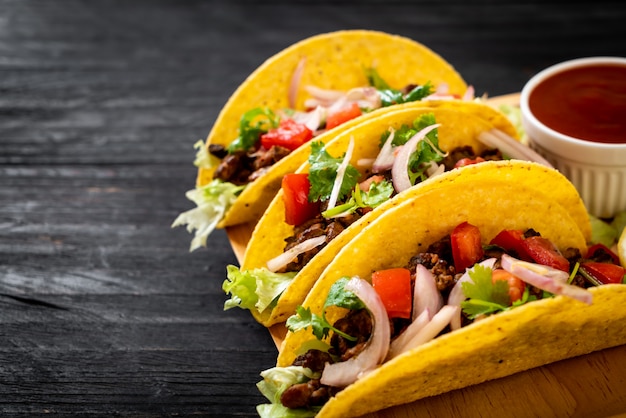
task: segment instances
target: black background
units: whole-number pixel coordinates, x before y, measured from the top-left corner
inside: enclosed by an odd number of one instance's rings
[[[530,76],[547,66],[566,59],[594,55],[626,55],[626,10],[619,2],[403,1],[166,1],[0,0],[0,415],[166,415],[255,416],[254,406],[264,401],[255,388],[259,371],[274,365],[276,351],[268,332],[241,310],[221,311],[225,296],[221,290],[226,264],[237,263],[223,230],[212,234],[208,248],[188,254],[190,235],[182,228],[169,228],[177,214],[193,206],[183,195],[195,182],[193,143],[205,138],[222,105],[239,83],[267,57],[303,38],[326,31],[355,28],[382,30],[411,37],[445,57],[480,94],[498,95],[520,91]]]

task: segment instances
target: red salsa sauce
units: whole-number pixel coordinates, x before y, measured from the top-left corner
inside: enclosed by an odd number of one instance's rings
[[[529,96],[529,107],[537,119],[554,130],[573,137],[594,142],[619,144],[626,143],[626,65],[610,64],[591,64],[584,67],[570,69],[554,74],[538,84]]]

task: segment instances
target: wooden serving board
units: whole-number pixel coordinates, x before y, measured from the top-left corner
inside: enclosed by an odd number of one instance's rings
[[[626,345],[620,346],[557,362],[506,377],[431,397],[366,415],[362,418],[416,418],[461,417],[465,418],[514,417],[579,417],[583,418],[618,417],[626,418]],[[244,224],[226,229],[233,251],[241,264],[254,224]],[[488,102],[496,107],[503,104],[516,105],[519,101],[519,93],[490,98]],[[268,329],[278,349],[286,333],[285,327],[281,323]]]

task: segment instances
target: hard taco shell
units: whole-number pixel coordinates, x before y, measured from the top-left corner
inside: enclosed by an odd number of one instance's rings
[[[532,185],[544,193],[551,193],[558,204],[568,207],[570,212],[575,218],[585,237],[590,237],[589,219],[584,206],[573,185],[555,170],[532,163],[511,160],[509,161],[484,163],[453,170],[419,184],[393,198],[351,225],[329,243],[302,269],[281,296],[276,307],[270,312],[252,312],[256,320],[266,326],[284,322],[304,299],[321,273],[339,251],[369,224],[391,208],[406,200],[446,183],[461,182],[474,177],[476,182],[500,179],[497,184],[510,181]],[[494,129],[492,124],[463,109],[478,107],[457,102],[438,105],[434,107],[414,106],[389,111],[337,135],[326,147],[331,156],[343,155],[351,137],[355,139],[355,145],[351,163],[355,166],[360,159],[375,157],[379,150],[380,135],[391,126],[397,129],[404,124],[410,124],[420,115],[433,112],[438,123],[442,124],[439,128],[439,145],[445,151],[461,145],[472,145],[477,151],[485,148],[476,138],[482,132]],[[292,234],[293,228],[284,222],[284,205],[282,201],[282,191],[279,191],[256,226],[247,247],[242,264],[242,270],[264,267],[268,261],[282,253],[286,238]],[[304,164],[297,172],[308,172],[308,164]]]
[[[512,310],[494,315],[431,341],[391,360],[340,392],[325,405],[317,417],[352,417],[505,376],[549,363],[626,343],[626,310],[622,309],[626,301],[626,285],[607,285],[590,289],[594,302],[590,305],[562,296],[532,302]],[[451,231],[460,222],[467,221],[479,227],[486,243],[503,228],[534,228],[560,248],[575,247],[585,252],[586,240],[577,223],[565,207],[559,204],[549,195],[523,182],[499,181],[496,177],[492,181],[470,182],[449,182],[415,196],[390,210],[362,230],[337,256],[324,271],[304,302],[304,306],[319,314],[330,287],[340,277],[357,275],[368,279],[374,270],[405,265],[410,257]],[[308,330],[295,333],[287,333],[277,361],[278,366],[290,365],[303,342],[314,338]],[[331,309],[326,316],[331,323],[342,314]],[[534,168],[527,173],[532,176]]]

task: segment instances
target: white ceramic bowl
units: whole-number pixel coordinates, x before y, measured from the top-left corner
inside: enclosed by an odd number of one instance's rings
[[[534,89],[543,81],[563,71],[579,67],[587,67],[599,64],[617,65],[626,67],[626,58],[614,57],[590,57],[563,62],[547,68],[533,76],[524,87],[521,93],[520,104],[522,116],[522,125],[529,139],[529,145],[548,160],[574,184],[591,214],[603,218],[610,218],[620,211],[626,210],[626,136],[622,143],[604,143],[580,139],[558,132],[542,123],[532,112],[529,106],[529,98]],[[619,116],[626,119],[626,113]],[[623,96],[620,100],[626,100]]]

